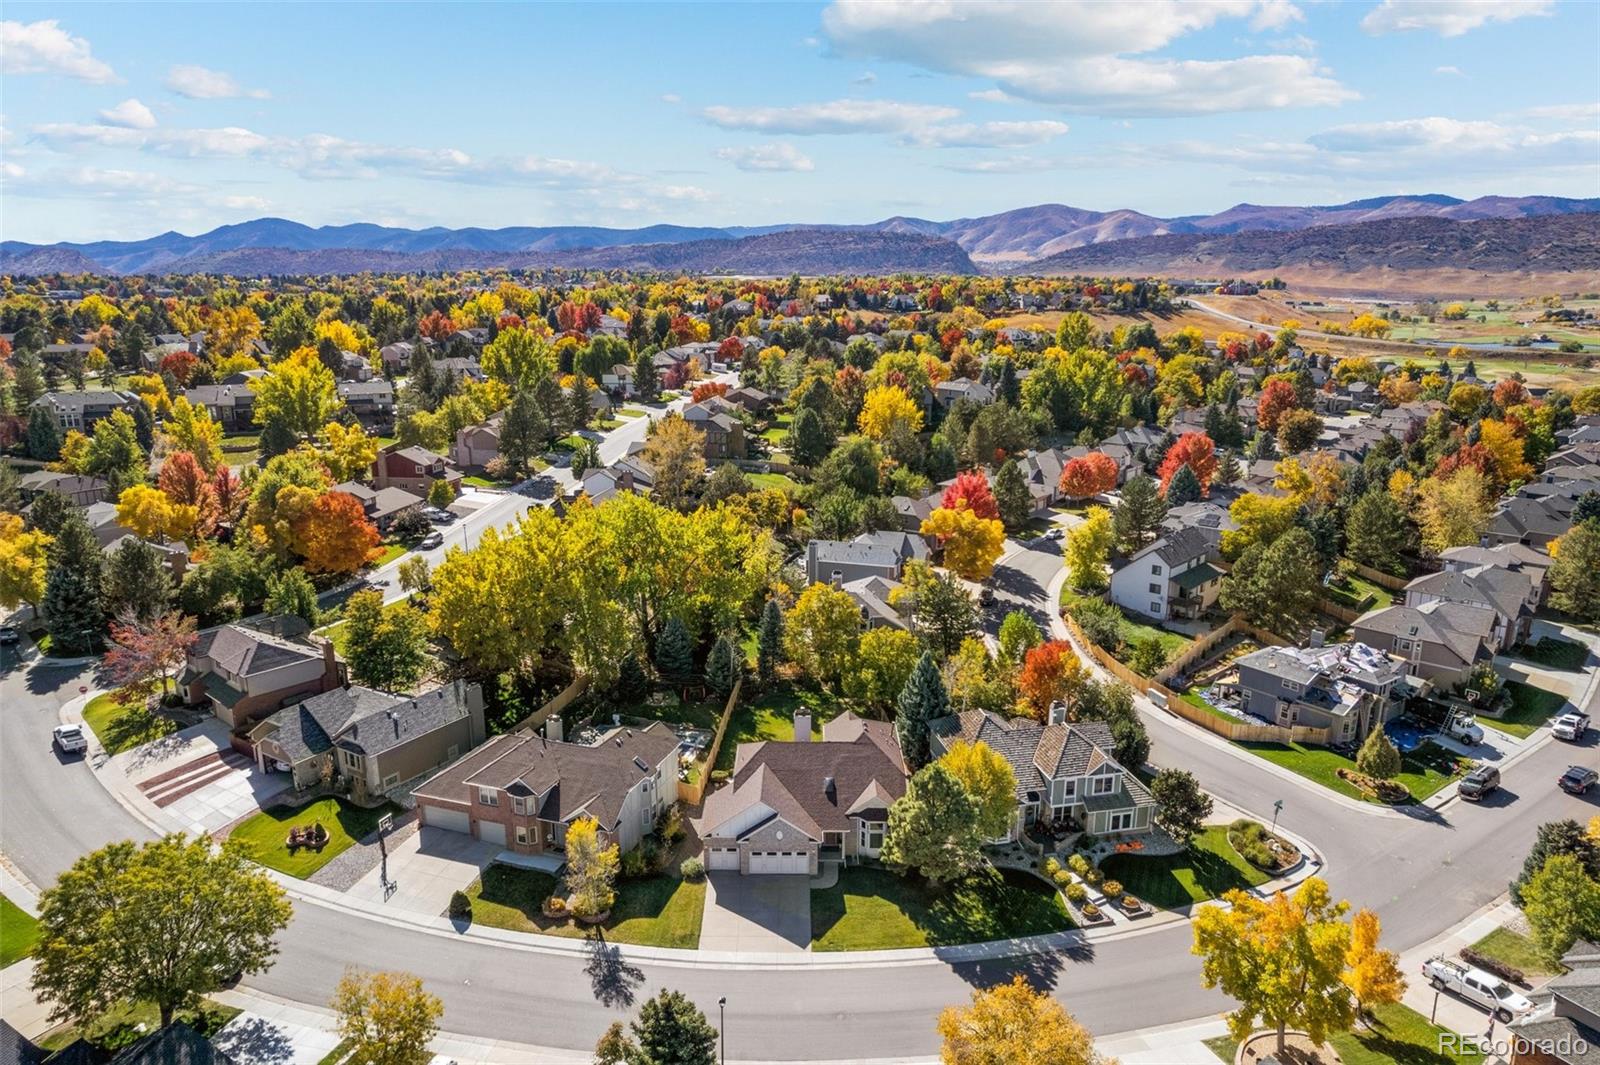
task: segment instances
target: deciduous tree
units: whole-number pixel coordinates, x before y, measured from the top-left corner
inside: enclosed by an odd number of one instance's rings
[[[1184,770],[1163,769],[1150,782],[1150,791],[1157,804],[1154,820],[1154,824],[1181,846],[1185,846],[1202,829],[1205,819],[1211,815],[1213,806],[1210,796],[1205,793],[1192,773]]]
[[[860,622],[859,608],[847,593],[819,582],[811,585],[803,592],[784,619],[782,639],[786,657],[797,664],[807,675],[822,683],[837,682],[850,660]]]
[[[1361,909],[1352,917],[1350,945],[1346,955],[1346,970],[1342,978],[1355,1000],[1357,1017],[1362,1017],[1370,1007],[1399,1002],[1407,984],[1401,973],[1396,954],[1378,947],[1381,930],[1379,918],[1372,910]]]
[[[942,506],[933,511],[919,528],[923,535],[937,537],[943,546],[945,566],[965,579],[979,581],[989,577],[1004,548],[1005,529],[999,520],[983,517],[968,509],[952,509]]]
[[[685,510],[692,506],[703,481],[705,469],[705,434],[677,415],[669,415],[653,424],[642,455],[653,471],[652,498],[662,505]]]
[[[187,398],[179,395],[174,402],[172,410],[163,423],[162,429],[169,440],[173,450],[190,453],[207,473],[214,471],[222,461],[222,427],[212,418],[207,407],[191,404]]]
[[[1018,689],[1034,716],[1043,720],[1052,703],[1059,701],[1071,704],[1088,676],[1082,663],[1068,642],[1058,640],[1044,643],[1031,649],[1026,653],[1018,680]]]
[[[1020,973],[1009,982],[973,992],[971,1006],[945,1008],[938,1020],[943,1065],[1114,1065],[1096,1051],[1092,1035],[1049,994],[1034,990]]]
[[[1111,511],[1097,506],[1089,509],[1083,521],[1068,532],[1065,547],[1065,562],[1072,586],[1079,591],[1096,592],[1103,590],[1108,582],[1106,567],[1115,536]]]
[[[1450,547],[1476,544],[1490,517],[1491,490],[1487,480],[1482,473],[1470,467],[1464,467],[1443,478],[1431,477],[1423,481],[1417,493],[1417,516],[1423,548],[1437,554]]]
[[[307,567],[314,572],[351,573],[363,566],[378,546],[380,538],[375,525],[367,517],[360,501],[346,492],[328,491],[316,497],[310,508],[299,515],[294,523],[294,547],[306,560]]]
[[[1044,640],[1037,624],[1026,611],[1012,610],[1005,616],[999,629],[997,638],[1000,660],[1012,666],[1020,666],[1028,650],[1039,645]]]
[[[444,1012],[441,1000],[425,990],[421,979],[406,973],[378,972],[364,975],[348,968],[335,990],[331,1006],[337,1017],[337,1029],[351,1061],[368,1065],[426,1065],[436,1056],[427,1046],[438,1032],[438,1023]]]
[[[1266,383],[1258,397],[1257,416],[1256,420],[1259,428],[1266,433],[1275,434],[1285,413],[1300,407],[1296,391],[1292,383],[1282,378],[1273,378]]]
[[[1080,457],[1069,460],[1063,467],[1058,486],[1062,493],[1072,498],[1079,499],[1087,498],[1110,491],[1116,487],[1119,471],[1116,461],[1102,452],[1094,451]]]
[[[366,589],[351,596],[344,609],[346,625],[345,654],[352,675],[358,682],[381,690],[405,691],[417,683],[427,666],[427,628],[425,615],[404,601],[385,608],[379,591]]]
[[[858,426],[861,432],[871,439],[882,442],[889,438],[897,426],[903,426],[913,432],[920,430],[923,419],[922,409],[902,388],[892,385],[880,385],[867,391],[858,420]]]
[[[340,405],[335,377],[317,357],[313,349],[303,348],[276,363],[256,383],[253,416],[256,423],[264,428],[275,426],[299,439],[309,439],[328,422]]]
[[[1551,605],[1587,622],[1600,618],[1600,518],[1575,524],[1551,546],[1555,560],[1549,571]]]
[[[1214,442],[1205,433],[1189,432],[1179,437],[1168,450],[1158,470],[1162,491],[1165,495],[1172,478],[1180,467],[1188,466],[1199,481],[1202,495],[1206,495],[1217,464]]]
[[[379,451],[379,441],[358,424],[350,427],[333,420],[322,427],[325,445],[317,451],[334,482],[341,482],[366,479],[371,473]]]
[[[985,743],[956,740],[937,761],[959,781],[976,808],[979,836],[989,840],[1006,837],[1013,815],[1017,811],[1015,774],[1008,762]]]
[[[1220,600],[1225,609],[1242,613],[1255,624],[1274,632],[1295,634],[1312,616],[1321,595],[1321,578],[1314,543],[1305,529],[1295,528],[1279,537],[1268,546],[1253,545],[1240,556],[1231,573],[1223,579]]]
[[[566,880],[572,895],[571,911],[578,916],[598,916],[611,910],[615,897],[614,884],[619,866],[619,851],[617,843],[604,844],[597,821],[591,817],[583,817],[568,827],[565,841],[567,864]]]
[[[881,858],[892,867],[913,870],[934,883],[953,881],[976,867],[981,861],[977,806],[958,779],[945,767],[935,762],[915,772],[904,795],[892,804]]]
[[[16,514],[0,511],[0,605],[11,611],[23,602],[36,608],[44,596],[48,571],[48,550],[53,538],[41,529],[24,529],[23,519]]]
[[[1553,854],[1521,889],[1521,907],[1532,928],[1533,938],[1547,961],[1556,965],[1577,939],[1590,939],[1600,934],[1600,886],[1579,857],[1572,854]]]
[[[922,653],[914,636],[908,631],[891,626],[878,626],[861,634],[852,664],[843,677],[846,693],[880,716],[885,716],[905,686]]]

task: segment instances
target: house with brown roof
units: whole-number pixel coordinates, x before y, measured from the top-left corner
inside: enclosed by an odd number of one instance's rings
[[[677,798],[679,739],[665,724],[654,722],[646,728],[617,727],[590,744],[566,742],[560,738],[560,718],[551,718],[542,736],[529,731],[499,735],[425,782],[413,792],[424,825],[461,833],[525,854],[561,853],[570,824],[588,816],[598,822],[604,843],[616,843],[623,853],[636,847],[653,828],[656,820]]]
[[[1138,778],[1115,761],[1113,737],[1105,721],[1066,723],[1064,708],[1058,703],[1052,707],[1047,725],[1029,718],[1007,719],[987,711],[969,711],[929,722],[932,756],[940,757],[958,740],[983,743],[1007,760],[1016,778],[1016,810],[1007,839],[1015,839],[1036,821],[1066,823],[1097,835],[1145,833],[1150,830],[1156,802]]]
[[[731,782],[708,797],[698,827],[708,870],[736,871],[745,875],[790,874],[816,875],[822,861],[850,862],[878,855],[883,845],[890,805],[905,793],[907,772],[891,723],[863,719],[849,712],[824,724],[821,742],[813,742],[810,713],[802,707],[795,715],[795,740],[740,744]]]
[[[202,631],[189,654],[179,682],[189,704],[208,707],[218,718],[237,731],[270,714],[298,698],[327,691],[345,683],[344,669],[330,641],[318,639],[316,643],[234,623]],[[296,626],[286,622],[280,631],[304,630],[303,622]]]
[[[500,440],[504,412],[499,412],[480,424],[463,427],[457,431],[452,447],[450,458],[459,468],[482,468],[501,455]]]
[[[435,481],[445,480],[458,492],[463,476],[461,471],[449,463],[446,458],[419,446],[407,446],[392,445],[380,450],[373,467],[373,483],[376,488],[398,487],[426,498]]]
[[[746,445],[742,423],[734,413],[738,409],[718,396],[684,407],[682,416],[688,423],[705,434],[704,456],[709,462],[746,457]]]

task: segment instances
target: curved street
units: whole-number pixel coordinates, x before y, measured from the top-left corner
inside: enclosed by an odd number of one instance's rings
[[[935,1053],[938,1010],[966,999],[971,989],[1022,971],[1055,993],[1094,1033],[1106,1035],[1211,1016],[1228,1007],[1223,996],[1202,990],[1186,923],[1156,926],[1046,954],[1030,954],[1000,962],[835,958],[803,955],[785,964],[709,964],[686,952],[683,961],[651,961],[614,948],[587,957],[427,929],[302,899],[282,940],[277,966],[247,984],[273,996],[321,1007],[348,963],[413,971],[444,1000],[446,1031],[481,1038],[587,1051],[607,1025],[660,987],[679,988],[715,1017],[717,998],[727,995],[727,1044],[730,1061],[894,1058]],[[1594,802],[1561,793],[1554,780],[1572,760],[1595,764],[1592,738],[1583,750],[1552,742],[1532,747],[1505,768],[1503,790],[1480,807],[1453,801],[1440,810],[1407,814],[1346,802],[1141,702],[1153,741],[1152,762],[1193,770],[1209,791],[1238,808],[1270,818],[1274,800],[1284,801],[1279,823],[1321,850],[1334,894],[1380,912],[1386,946],[1399,951],[1429,941],[1501,894],[1519,866],[1538,823],[1565,816],[1584,821],[1597,812]],[[48,739],[60,709],[93,675],[86,667],[25,666],[6,648],[0,690],[0,849],[31,881],[45,887],[79,855],[112,840],[152,834],[100,785],[87,765],[55,756]],[[1014,550],[997,569],[997,614],[1023,603],[1044,620],[1047,593],[1062,564],[1055,543]]]

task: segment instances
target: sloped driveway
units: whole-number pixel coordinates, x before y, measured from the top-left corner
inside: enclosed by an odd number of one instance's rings
[[[748,953],[782,953],[808,950],[811,941],[810,878],[804,875],[771,875],[743,876],[734,871],[709,874],[700,941],[700,950]]]

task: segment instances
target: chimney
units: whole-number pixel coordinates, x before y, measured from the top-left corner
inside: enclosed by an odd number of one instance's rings
[[[811,714],[808,708],[803,705],[796,708],[793,718],[794,730],[794,740],[798,742],[809,742],[812,737],[812,721]]]
[[[1325,638],[1325,634],[1323,630],[1317,629],[1313,629],[1308,633],[1307,643],[1308,647],[1317,648],[1324,646]]]
[[[563,720],[558,714],[554,714],[545,722],[544,733],[546,740],[554,742],[562,742],[564,738],[564,727]]]
[[[1052,702],[1048,710],[1048,723],[1053,725],[1064,724],[1066,720],[1066,707],[1064,702],[1058,700]]]
[[[833,570],[831,576],[830,583],[831,587],[837,590],[842,587],[843,579],[843,574],[841,570]]]

